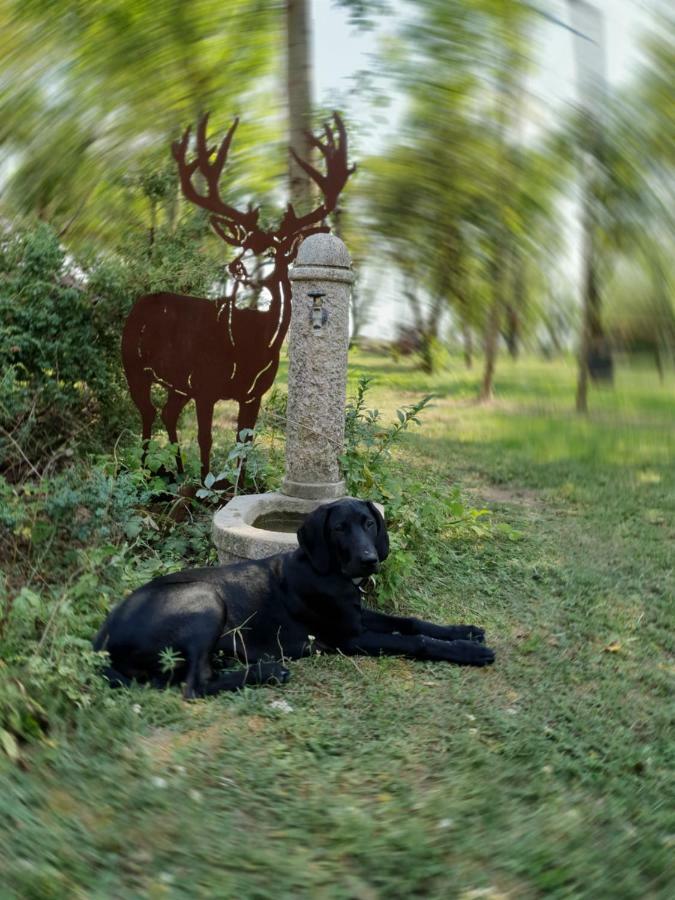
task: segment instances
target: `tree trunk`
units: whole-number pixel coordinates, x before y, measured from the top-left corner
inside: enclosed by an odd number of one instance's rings
[[[600,317],[600,296],[597,283],[594,210],[593,188],[590,174],[586,180],[584,203],[584,233],[583,256],[582,297],[582,316],[578,365],[578,373],[576,399],[576,411],[580,413],[588,413],[589,358],[593,349],[601,342],[603,335]],[[589,168],[594,166],[594,161],[589,159]]]
[[[180,187],[177,183],[169,196],[166,203],[166,219],[169,230],[171,234],[175,233],[180,203]]]
[[[484,350],[485,354],[485,360],[483,376],[479,398],[479,402],[489,402],[494,398],[493,381],[496,364],[502,307],[501,298],[501,288],[498,279],[495,283],[494,295],[490,309],[486,326]]]
[[[432,334],[428,331],[424,331],[421,335],[420,360],[421,369],[426,374],[433,374],[434,368],[433,348],[435,340]]]
[[[664,370],[660,344],[658,338],[654,345],[654,354],[655,362],[659,378],[660,384],[662,385],[664,381]]]
[[[309,23],[309,0],[286,0],[287,52],[287,88],[290,146],[302,160],[310,161],[311,147],[306,133],[311,131],[312,122],[311,73],[311,53]],[[289,187],[291,201],[297,212],[306,211],[311,204],[311,180],[289,153]]]
[[[513,272],[511,298],[506,307],[506,330],[505,337],[509,354],[514,361],[518,358],[521,340],[521,319],[526,305],[525,266],[522,254],[514,249],[512,254]]]
[[[441,316],[446,302],[446,295],[440,292],[435,299],[429,314],[426,330],[431,339],[437,340],[439,336],[439,329]]]
[[[420,335],[424,330],[424,323],[421,308],[417,294],[417,282],[414,274],[404,274],[403,293],[410,305],[413,316],[415,328]]]
[[[500,72],[496,100],[496,112],[498,151],[498,160],[495,183],[496,195],[498,199],[493,232],[492,283],[492,298],[485,330],[485,357],[483,377],[479,394],[479,403],[489,403],[493,397],[493,385],[502,317],[506,295],[508,273],[513,260],[514,240],[506,220],[506,209],[515,202],[517,181],[521,169],[509,149],[507,134],[509,125],[514,122],[522,123],[523,76],[522,59],[514,46],[507,56],[507,62]]]
[[[562,318],[557,314],[555,317],[547,316],[544,321],[544,325],[549,336],[552,348],[551,356],[555,355],[559,356],[563,351],[560,334],[559,333],[562,329]]]
[[[471,330],[467,323],[464,323],[462,327],[463,343],[463,352],[465,365],[468,370],[472,369],[473,359],[473,339]]]
[[[506,308],[506,329],[505,338],[509,354],[513,360],[517,360],[519,349],[519,320],[518,313],[512,304],[508,304]]]

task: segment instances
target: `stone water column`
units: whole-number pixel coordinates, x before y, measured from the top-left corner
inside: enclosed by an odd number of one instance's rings
[[[305,516],[320,504],[346,495],[345,484],[340,477],[338,458],[343,449],[346,396],[349,290],[354,277],[348,252],[341,240],[329,234],[316,234],[303,240],[290,275],[292,286],[292,313],[290,330],[286,456],[285,480],[279,492],[237,496],[214,515],[213,537],[221,564],[260,558],[298,547],[296,533]]]
[[[343,451],[349,335],[349,295],[354,276],[348,251],[341,239],[329,234],[315,234],[303,240],[289,277],[292,283],[292,314],[290,329],[286,447],[286,470],[281,492],[287,496],[309,500],[325,501],[346,495],[345,484],[340,475],[338,457]]]

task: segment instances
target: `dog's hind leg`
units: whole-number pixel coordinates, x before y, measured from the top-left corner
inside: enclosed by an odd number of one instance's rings
[[[280,662],[258,662],[250,665],[245,668],[231,672],[222,674],[203,686],[203,695],[212,695],[224,691],[235,691],[247,686],[266,684],[282,684],[287,682],[291,674]]]
[[[209,651],[202,649],[189,656],[184,688],[183,689],[183,695],[185,699],[194,699],[203,695],[208,684],[212,676],[212,671],[209,659]]]

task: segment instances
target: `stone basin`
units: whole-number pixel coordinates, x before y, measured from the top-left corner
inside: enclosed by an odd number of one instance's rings
[[[291,497],[275,491],[262,494],[237,496],[215,514],[212,529],[212,535],[220,563],[226,564],[265,557],[297,548],[298,544],[296,533],[306,516],[318,506],[328,502],[334,502],[334,498],[326,498],[310,500]],[[383,516],[384,508],[380,503],[374,504]]]
[[[296,533],[306,515],[326,500],[313,500],[291,497],[275,491],[263,494],[237,496],[215,514],[212,529],[212,536],[221,564],[264,558],[279,552],[295,549],[298,545]]]

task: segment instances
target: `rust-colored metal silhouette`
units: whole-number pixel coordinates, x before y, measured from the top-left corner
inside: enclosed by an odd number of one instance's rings
[[[241,211],[225,203],[219,195],[219,182],[239,119],[235,120],[218,149],[207,146],[208,113],[198,122],[193,159],[188,161],[189,127],[172,148],[185,198],[209,212],[210,226],[225,243],[241,250],[227,268],[232,279],[232,292],[216,300],[168,293],[145,294],[136,301],[125,323],[122,340],[122,358],[131,396],[141,415],[144,448],[149,441],[156,411],[151,399],[152,383],[160,383],[169,393],[160,415],[172,443],[177,443],[177,422],[182,409],[193,398],[196,406],[202,477],[209,473],[213,411],[217,400],[234,400],[239,404],[237,432],[254,428],[263,394],[272,386],[278,367],[280,350],[290,322],[290,282],[287,274],[303,237],[331,230],[323,220],[336,207],[339,194],[355,167],[348,167],[346,131],[339,115],[334,113],[334,128],[327,122],[321,137],[309,134],[310,142],[320,152],[325,164],[325,175],[290,151],[320,190],[324,201],[309,213],[298,216],[290,202],[276,231],[258,226],[259,207]],[[266,311],[237,307],[237,298],[243,288],[268,292],[270,301]],[[267,262],[250,273],[243,256],[249,252]],[[199,187],[192,180],[196,172],[202,176]],[[179,452],[177,463],[179,472],[183,471]]]

